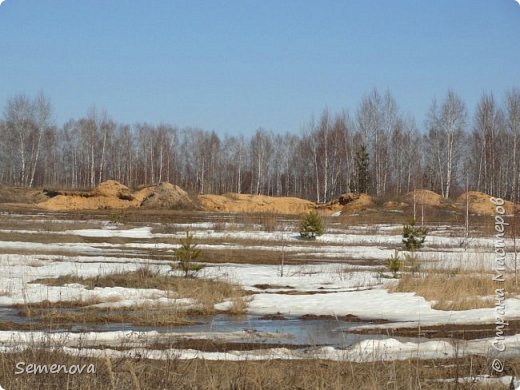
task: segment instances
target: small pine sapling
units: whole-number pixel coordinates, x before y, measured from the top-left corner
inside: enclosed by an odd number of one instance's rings
[[[428,231],[428,229],[424,227],[420,227],[416,226],[416,220],[412,219],[410,223],[403,226],[403,237],[402,241],[406,249],[411,252],[414,252],[422,247],[425,241]]]
[[[320,216],[317,212],[313,210],[302,219],[300,223],[300,236],[305,239],[316,239],[316,236],[319,236],[323,234],[323,224],[322,220]]]
[[[399,252],[396,250],[394,254],[387,261],[387,266],[388,270],[392,272],[394,278],[397,278],[402,265],[402,262],[399,256]]]
[[[405,255],[405,260],[408,264],[410,269],[413,275],[418,271],[420,267],[419,260],[415,252],[422,247],[425,241],[428,231],[428,229],[424,227],[420,227],[416,226],[416,221],[413,217],[409,224],[403,226],[403,237],[402,242],[409,253]]]
[[[193,263],[201,254],[201,250],[197,248],[197,244],[193,244],[193,236],[189,231],[186,231],[186,236],[181,242],[181,246],[174,251],[175,258],[179,261],[178,265],[172,265],[173,269],[179,268],[183,271],[186,278],[192,276],[203,268],[203,265]]]

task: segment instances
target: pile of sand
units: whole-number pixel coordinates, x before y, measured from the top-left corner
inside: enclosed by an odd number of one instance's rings
[[[321,204],[316,206],[316,207],[322,215],[340,215],[341,212],[345,211],[349,212],[363,210],[369,208],[374,207],[374,201],[372,197],[366,194],[353,193],[349,192],[341,195],[336,199],[325,204]]]
[[[244,213],[259,213],[296,214],[306,213],[315,208],[315,203],[295,197],[275,197],[260,195],[250,195],[231,193],[221,195],[200,195],[199,200],[201,204],[205,209],[213,211]]]
[[[102,183],[91,192],[61,192],[57,191],[47,193],[53,197],[37,204],[42,208],[53,211],[87,210],[108,209],[119,209],[145,207],[150,208],[167,208],[172,209],[185,208],[195,208],[195,204],[186,192],[179,187],[168,183],[162,183],[156,186],[152,186],[146,187],[134,192],[124,185],[114,180],[109,180]]]
[[[338,203],[343,206],[343,211],[354,211],[363,210],[374,206],[374,202],[372,197],[366,194],[362,193],[361,194],[355,193],[343,193],[338,199]]]
[[[419,204],[431,206],[440,206],[443,199],[442,196],[432,191],[423,189],[417,189],[414,191],[412,191],[405,195],[407,199],[412,204],[414,200],[414,192],[415,194],[415,200],[416,204]]]
[[[132,197],[131,191],[128,187],[114,180],[108,180],[103,182],[96,187],[93,193],[94,196],[103,196],[109,198],[115,198],[123,200],[133,200],[133,195]]]
[[[189,194],[180,187],[167,182],[163,182],[156,186],[142,189],[134,194],[134,197],[140,201],[140,207],[151,208],[174,209],[191,209],[196,208],[195,202],[190,198]]]
[[[134,191],[119,182],[113,180],[109,180],[102,183],[91,192],[73,192],[20,189],[13,187],[0,187],[0,204],[2,199],[12,202],[23,198],[26,202],[35,203],[43,209],[55,211],[110,209],[141,208],[164,209],[195,209],[199,208],[197,201],[192,199],[186,191],[175,185],[165,182],[155,186],[147,186]],[[230,193],[222,195],[199,195],[198,200],[204,209],[211,211],[246,213],[302,214],[316,209],[325,214],[340,211],[357,211],[375,207],[373,198],[367,194],[347,193],[343,194],[337,199],[326,204],[316,206],[314,202],[294,197],[278,197]],[[462,209],[466,208],[466,196],[469,196],[470,205],[470,212],[483,215],[494,215],[496,206],[490,201],[490,196],[484,193],[471,191],[459,196],[453,206]],[[445,202],[440,195],[429,190],[419,189],[415,191],[415,203],[433,206],[440,206]],[[384,203],[383,208],[401,208],[407,206],[413,202],[414,192],[410,192],[406,196],[408,203],[391,201]],[[520,208],[509,201],[505,201],[505,210],[509,214]]]
[[[131,201],[124,200],[103,196],[93,196],[71,195],[58,195],[38,204],[43,209],[54,211],[89,210],[106,209],[122,209],[131,207],[135,207]]]
[[[469,198],[469,209],[470,213],[484,215],[496,215],[496,205],[490,201],[491,196],[487,194],[481,192],[473,191],[469,191],[462,194],[456,199],[454,206],[460,209],[465,210],[466,206],[466,199]],[[507,214],[513,214],[520,207],[509,201],[505,201],[504,206]]]

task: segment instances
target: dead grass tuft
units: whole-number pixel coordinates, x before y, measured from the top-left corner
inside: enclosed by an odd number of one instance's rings
[[[492,279],[493,274],[460,272],[453,270],[449,272],[429,272],[414,276],[407,274],[403,275],[396,286],[391,289],[392,292],[413,292],[431,302],[434,309],[445,310],[463,310],[494,307],[495,291],[496,288],[504,288],[508,296],[520,294],[520,286],[514,284],[513,280],[506,278],[506,281],[499,286]]]
[[[499,390],[509,388],[505,385],[475,383],[471,381],[457,383],[445,379],[489,373],[491,358],[470,356],[459,359],[433,360],[422,361],[412,360],[365,363],[339,362],[314,359],[300,361],[280,360],[234,362],[199,360],[184,361],[173,357],[165,361],[143,359],[105,358],[80,357],[66,354],[62,352],[32,348],[22,352],[12,353],[4,353],[0,355],[0,383],[7,384],[9,389],[139,389],[277,389],[300,390],[329,389],[333,390],[348,389],[371,390],[390,389],[399,390],[434,389],[485,390],[490,389]],[[53,375],[16,375],[16,365],[19,361],[42,365],[59,364],[69,366],[94,364],[97,374],[70,375],[65,373]],[[519,359],[509,359],[510,372],[518,372],[520,365]]]
[[[44,279],[40,279],[33,281],[36,283],[58,286],[74,283],[82,284],[91,289],[98,287],[116,287],[157,289],[165,291],[174,292],[177,297],[187,298],[191,298],[199,305],[198,314],[212,314],[215,312],[214,305],[227,300],[237,301],[237,305],[236,312],[242,304],[238,303],[246,293],[236,284],[230,282],[219,280],[196,278],[187,278],[167,275],[163,275],[147,267],[143,267],[135,271],[116,273],[87,278],[71,275],[62,276],[57,278]]]

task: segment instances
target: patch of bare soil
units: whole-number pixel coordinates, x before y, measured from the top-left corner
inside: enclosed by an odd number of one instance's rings
[[[425,326],[409,328],[396,328],[350,329],[349,332],[359,334],[383,334],[391,336],[406,337],[424,337],[433,339],[444,338],[448,338],[470,340],[494,337],[496,332],[496,323],[490,323],[488,324],[447,324],[432,326]],[[508,320],[509,326],[504,327],[504,336],[513,335],[520,333],[520,320]]]
[[[262,195],[251,195],[243,194],[230,193],[222,195],[199,195],[199,201],[206,210],[215,211],[239,213],[265,213],[288,214],[303,214],[315,209],[315,204],[310,201],[294,197],[274,197]]]
[[[456,199],[454,206],[465,211],[467,199],[469,200],[469,210],[471,213],[483,215],[494,215],[496,212],[496,205],[490,201],[491,196],[487,194],[481,192],[473,191],[469,191],[462,194]],[[512,214],[519,209],[519,206],[509,201],[505,201],[504,206],[507,214]]]

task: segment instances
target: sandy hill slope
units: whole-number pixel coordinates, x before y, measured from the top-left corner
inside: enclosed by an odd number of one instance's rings
[[[45,210],[54,211],[115,209],[124,209],[128,208],[202,210],[221,212],[244,213],[303,214],[315,209],[322,215],[339,215],[343,213],[361,212],[370,209],[379,209],[384,210],[409,207],[415,199],[416,204],[430,206],[463,212],[466,206],[466,197],[469,197],[470,213],[490,216],[495,213],[495,205],[490,202],[490,196],[484,193],[472,191],[463,194],[453,201],[444,199],[438,194],[430,190],[420,189],[410,192],[402,198],[389,200],[379,207],[373,198],[367,194],[345,193],[325,204],[317,204],[311,201],[295,197],[279,197],[230,193],[222,195],[201,195],[193,197],[180,187],[167,182],[156,185],[146,185],[133,190],[115,180],[106,180],[90,191],[66,191],[0,186],[0,204],[18,206],[36,206]],[[505,209],[508,214],[520,210],[520,206],[506,200]]]
[[[222,195],[200,195],[199,200],[201,204],[205,209],[213,211],[249,213],[257,213],[264,212],[284,214],[299,214],[308,212],[314,209],[315,205],[313,202],[294,197],[275,197],[260,195],[249,195],[243,194],[230,193]]]
[[[483,215],[495,215],[496,211],[496,205],[490,201],[491,196],[487,194],[481,192],[473,191],[469,191],[462,194],[455,200],[454,206],[460,209],[464,210],[466,207],[466,199],[469,198],[469,209],[470,213],[478,214]],[[520,207],[509,201],[505,201],[504,207],[507,214],[511,214],[518,210]]]
[[[338,200],[339,204],[343,206],[343,211],[356,211],[361,210],[375,206],[373,198],[369,195],[363,193],[359,194],[355,193],[345,193],[340,196]]]
[[[324,204],[320,204],[316,206],[320,213],[320,214],[324,214],[339,215],[344,212],[350,212],[361,211],[366,209],[375,207],[374,199],[370,196],[366,194],[362,193],[353,193],[349,192],[341,195],[336,199]]]
[[[405,197],[408,202],[413,203],[414,199],[414,193],[415,195],[415,200],[416,204],[421,204],[431,206],[440,206],[443,201],[442,196],[432,191],[424,189],[417,189],[408,193],[407,193]]]
[[[193,209],[198,207],[190,197],[188,193],[180,187],[167,182],[163,182],[156,186],[146,187],[138,191],[133,194],[134,198],[139,202],[140,207],[158,209],[156,208],[169,209]]]
[[[102,183],[90,192],[63,192],[57,191],[52,193],[52,197],[38,204],[43,209],[54,211],[83,210],[112,209],[119,209],[145,207],[151,208],[188,209],[196,208],[196,205],[186,192],[179,187],[168,183],[161,183],[156,186],[150,186],[142,188],[137,191],[133,191],[126,186],[114,180],[109,180]]]

